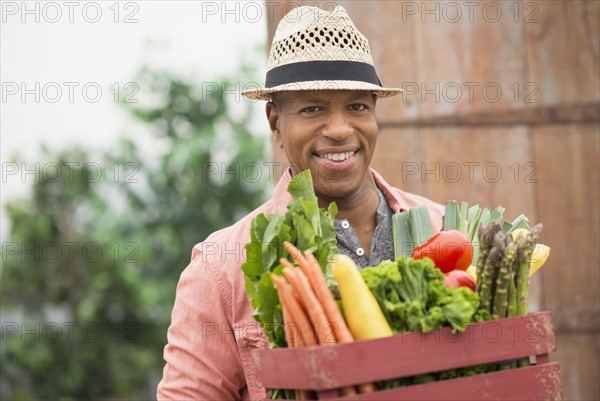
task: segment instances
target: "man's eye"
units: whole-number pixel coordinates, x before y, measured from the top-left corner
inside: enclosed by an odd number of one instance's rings
[[[351,104],[351,109],[355,111],[361,111],[366,109],[368,107],[364,104],[353,104],[352,106]]]
[[[301,110],[301,112],[306,112],[310,113],[319,111],[322,109],[318,106],[310,106]]]

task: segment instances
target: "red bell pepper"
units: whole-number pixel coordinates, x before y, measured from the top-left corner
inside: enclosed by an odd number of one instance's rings
[[[460,270],[465,270],[470,266],[473,256],[473,245],[465,235],[456,230],[451,230],[447,231],[440,231],[432,237],[426,242],[418,246],[412,251],[412,259],[420,259],[426,257],[431,258],[436,266],[444,273],[457,269]]]

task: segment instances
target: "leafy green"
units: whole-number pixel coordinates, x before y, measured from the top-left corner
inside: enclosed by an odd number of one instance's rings
[[[281,306],[274,286],[271,279],[272,274],[281,275],[282,266],[279,261],[283,257],[290,258],[283,246],[283,241],[289,241],[302,250],[312,250],[324,272],[328,285],[334,294],[338,294],[337,285],[329,269],[329,261],[338,251],[333,222],[338,208],[333,202],[327,210],[319,208],[310,173],[307,169],[293,178],[288,186],[288,192],[293,196],[288,206],[288,211],[285,215],[261,213],[254,218],[251,225],[251,241],[245,245],[246,253],[246,260],[241,267],[245,277],[246,293],[254,309],[254,317],[260,324],[268,338],[271,347],[282,347],[287,345],[283,328],[283,320]]]
[[[362,269],[361,274],[367,285],[379,303],[388,322],[395,332],[417,331],[425,333],[430,332],[443,326],[451,326],[454,331],[464,331],[469,323],[485,319],[479,311],[479,296],[468,288],[448,288],[443,284],[444,276],[429,258],[414,260],[407,257],[401,257],[394,262],[390,261],[383,261],[379,266]]]

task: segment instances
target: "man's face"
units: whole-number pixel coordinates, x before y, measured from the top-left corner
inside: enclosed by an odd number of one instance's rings
[[[311,169],[316,193],[332,200],[356,195],[368,178],[366,174],[376,145],[378,130],[375,114],[376,99],[370,91],[332,91],[308,91],[286,92],[275,95],[274,103],[267,104],[267,116],[277,145],[283,149],[290,163],[294,175],[307,169]]]

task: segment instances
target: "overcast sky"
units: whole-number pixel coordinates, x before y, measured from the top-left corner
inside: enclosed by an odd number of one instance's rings
[[[139,129],[114,101],[115,92],[132,93],[135,87],[126,85],[132,81],[139,68],[145,64],[157,69],[164,68],[204,82],[220,74],[234,74],[244,54],[252,54],[251,49],[266,42],[267,13],[262,2],[153,1],[39,2],[3,1],[0,37],[2,97],[0,122],[2,169],[2,205],[8,200],[26,194],[35,178],[35,174],[24,174],[21,168],[15,173],[15,166],[6,162],[18,152],[22,160],[34,163],[38,158],[41,143],[57,150],[73,144],[81,144],[91,148],[108,149],[117,137],[124,134],[143,136]],[[1,234],[4,239],[7,232],[6,216],[2,210]],[[259,60],[259,76],[264,76],[266,56]],[[257,113],[262,113],[262,105],[256,104]]]

